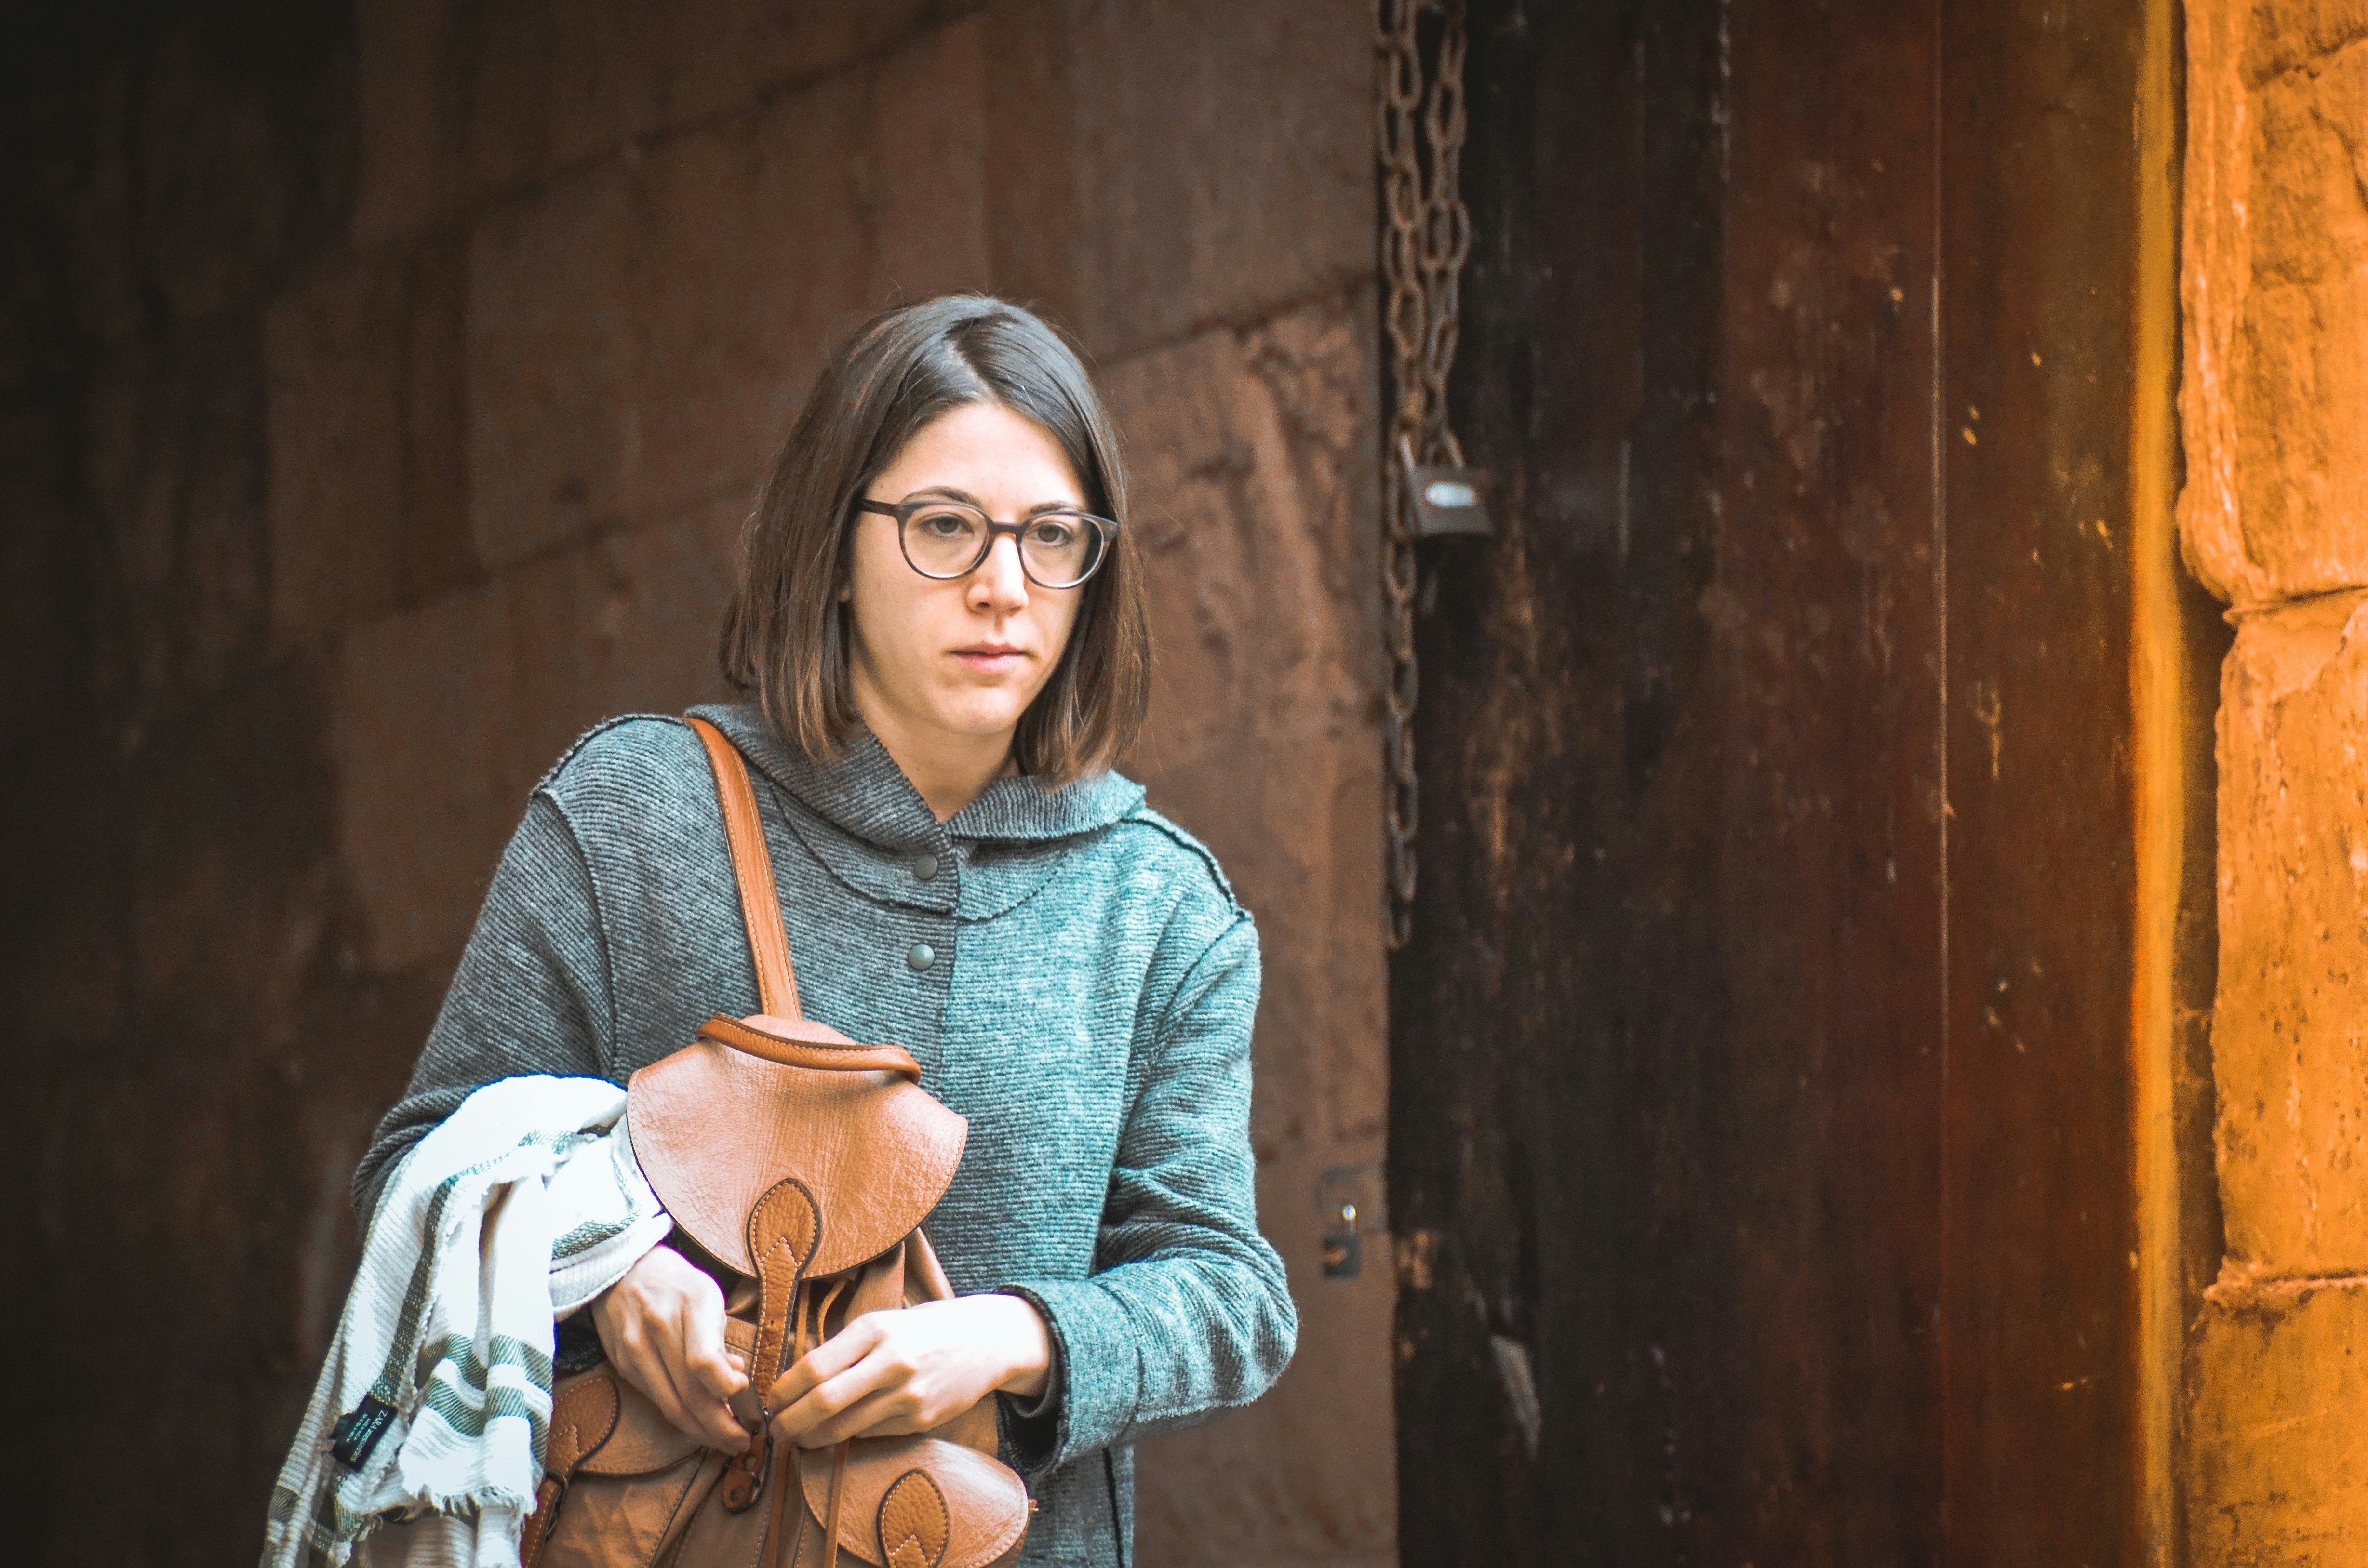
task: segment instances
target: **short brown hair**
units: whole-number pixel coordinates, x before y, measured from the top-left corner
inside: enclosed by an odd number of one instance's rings
[[[1020,720],[1013,746],[1018,766],[1053,789],[1112,765],[1138,733],[1149,701],[1150,655],[1140,550],[1127,523],[1124,481],[1113,431],[1075,347],[1031,311],[986,296],[950,295],[891,310],[872,319],[833,351],[780,450],[745,530],[737,579],[718,650],[726,680],[755,698],[780,738],[818,763],[833,757],[860,727],[849,678],[848,608],[837,597],[846,578],[853,504],[916,432],[947,412],[973,403],[996,403],[1040,424],[1058,441],[1084,487],[1086,507],[1120,524],[1109,558],[1090,580],[1060,663]]]

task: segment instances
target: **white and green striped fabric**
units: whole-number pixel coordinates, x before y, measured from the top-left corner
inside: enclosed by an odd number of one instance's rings
[[[262,1562],[269,1568],[343,1568],[366,1535],[391,1516],[419,1521],[404,1533],[410,1568],[512,1568],[541,1472],[551,1405],[554,1322],[608,1288],[672,1227],[633,1160],[623,1121],[625,1091],[601,1079],[535,1075],[486,1084],[409,1152],[389,1177],[336,1339],[275,1490]]]

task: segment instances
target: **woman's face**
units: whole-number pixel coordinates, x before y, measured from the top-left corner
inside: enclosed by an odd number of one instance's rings
[[[858,513],[848,583],[842,595],[851,606],[851,672],[858,706],[868,725],[884,740],[1008,741],[1024,711],[1057,666],[1074,626],[1084,587],[1050,591],[1026,579],[1013,538],[998,535],[986,560],[966,576],[950,581],[925,578],[906,563],[894,517]],[[1085,507],[1080,482],[1059,444],[1044,427],[998,404],[976,403],[952,410],[919,430],[867,489],[867,498],[891,505],[928,495],[970,502],[996,521],[1015,521],[1043,506]]]

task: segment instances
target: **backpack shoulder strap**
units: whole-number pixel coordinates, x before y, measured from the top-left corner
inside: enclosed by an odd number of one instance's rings
[[[792,1020],[803,1018],[793,965],[757,807],[745,760],[735,746],[712,722],[692,717],[688,722],[704,746],[713,772],[764,1015]]]

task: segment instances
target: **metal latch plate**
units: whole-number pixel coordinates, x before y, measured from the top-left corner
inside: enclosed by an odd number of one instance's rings
[[[1494,531],[1486,503],[1490,476],[1482,469],[1440,466],[1414,466],[1409,469],[1408,494],[1413,507],[1417,537],[1488,536]]]

